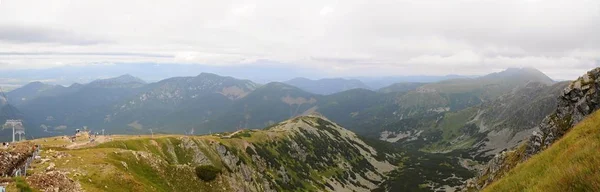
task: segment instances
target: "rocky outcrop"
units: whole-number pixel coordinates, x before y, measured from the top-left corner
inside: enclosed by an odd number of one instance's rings
[[[476,180],[476,187],[480,189],[500,178],[513,167],[545,149],[560,138],[572,127],[581,121],[588,115],[600,108],[600,97],[599,93],[600,87],[600,68],[596,68],[588,72],[571,83],[558,98],[557,106],[554,112],[543,119],[539,127],[539,131],[534,131],[532,135],[517,149],[499,154],[494,157],[481,172]]]
[[[29,158],[34,154],[35,149],[35,145],[33,143],[25,142],[23,143],[18,143],[9,145],[8,147],[0,146],[0,176],[12,176],[14,170],[22,166],[26,161]]]
[[[211,164],[211,163],[207,156],[202,152],[197,144],[191,138],[187,137],[181,137],[181,142],[178,147],[183,148],[183,149],[192,151],[191,156],[192,154],[192,159],[193,163],[200,165],[207,165]]]
[[[69,192],[77,192],[82,191],[81,186],[79,183],[67,177],[67,173],[56,171],[51,171],[44,173],[37,173],[27,178],[27,182],[35,188],[41,191],[52,192],[52,191]]]
[[[598,91],[600,88],[600,68],[597,68],[589,72],[570,84],[559,98],[557,109],[554,113],[544,119],[540,126],[540,132],[535,132],[533,136],[529,139],[526,155],[527,158],[535,154],[544,149],[564,135],[566,131],[582,120],[588,115],[600,108],[600,96]]]

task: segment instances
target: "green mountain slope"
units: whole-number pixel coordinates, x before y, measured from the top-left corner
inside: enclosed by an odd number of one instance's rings
[[[311,115],[294,118],[274,125],[263,130],[245,130],[236,132],[201,136],[164,135],[148,136],[124,136],[98,137],[96,142],[80,141],[70,144],[62,138],[50,138],[33,141],[48,149],[42,152],[41,156],[45,163],[36,162],[30,176],[25,178],[34,189],[46,190],[48,185],[41,185],[31,178],[42,177],[47,174],[45,170],[51,170],[67,176],[87,191],[272,191],[370,191],[386,180],[386,173],[396,168],[388,160],[398,156],[392,152],[387,154],[363,141],[357,135],[322,117]]]
[[[281,83],[275,82],[264,85],[258,88],[243,98],[235,102],[221,114],[219,114],[217,118],[213,119],[207,123],[208,127],[229,127],[229,129],[238,127],[243,128],[255,128],[268,126],[280,121],[305,114],[305,115],[315,111],[317,103],[320,99],[320,96],[302,90],[293,86]]]
[[[493,100],[484,102],[475,106],[460,110],[405,118],[384,126],[379,137],[383,140],[391,142],[401,142],[431,152],[447,152],[458,149],[477,149],[472,152],[486,156],[492,155],[502,150],[516,146],[518,142],[527,137],[534,127],[540,123],[542,119],[556,108],[557,98],[569,82],[564,82],[547,85],[537,82],[531,82]]]
[[[385,93],[398,92],[403,92],[412,91],[419,87],[423,85],[425,85],[425,83],[417,82],[399,82],[401,83],[396,83],[382,88],[377,91],[380,92]]]
[[[554,191],[558,192],[567,191],[600,191],[600,157],[597,152],[600,147],[600,112],[595,112],[584,120],[568,131],[568,133],[541,153],[533,156],[523,163],[518,165],[505,174],[503,178],[493,183],[484,189],[484,191]]]
[[[192,131],[195,128],[201,129],[206,127],[202,125],[218,116],[217,115],[225,111],[231,107],[235,100],[241,99],[247,95],[257,87],[256,83],[246,80],[241,80],[230,77],[226,77],[208,73],[203,73],[194,77],[178,77],[166,79],[159,82],[150,84],[144,87],[144,91],[113,106],[113,110],[105,115],[111,119],[101,126],[116,132],[146,132],[148,128],[170,133],[183,133]]]

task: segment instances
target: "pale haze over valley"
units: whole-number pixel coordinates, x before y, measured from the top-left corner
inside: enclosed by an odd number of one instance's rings
[[[0,192],[56,191],[61,192],[99,191],[168,192],[207,191],[211,192],[350,191],[354,192],[421,191],[469,192],[558,191],[600,191],[600,34],[600,0],[326,0],[220,0],[0,0],[0,176]]]

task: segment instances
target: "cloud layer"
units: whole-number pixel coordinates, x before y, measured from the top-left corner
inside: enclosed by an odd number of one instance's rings
[[[207,65],[253,65],[261,61],[272,61],[289,68],[314,69],[332,76],[412,75],[418,74],[435,75],[454,73],[469,75],[493,72],[509,67],[536,67],[556,79],[571,79],[592,68],[600,65],[600,27],[600,1],[590,0],[394,0],[295,1],[174,1],[98,0],[82,1],[2,0],[0,4],[0,68],[43,68],[66,65],[84,65],[92,63],[130,63],[142,62],[165,63],[185,63]]]

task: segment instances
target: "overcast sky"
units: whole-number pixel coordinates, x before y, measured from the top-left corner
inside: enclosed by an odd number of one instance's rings
[[[258,1],[146,0],[133,1],[125,0],[0,0],[0,69],[45,68],[66,65],[75,65],[148,62],[155,63],[178,63],[225,66],[254,65],[264,67],[261,62],[265,61],[293,69],[313,69],[331,76],[420,75],[434,75],[453,74],[476,75],[498,71],[510,67],[535,67],[556,79],[572,79],[600,64],[600,0],[438,0],[364,0],[346,0]]]

